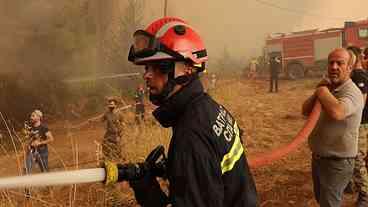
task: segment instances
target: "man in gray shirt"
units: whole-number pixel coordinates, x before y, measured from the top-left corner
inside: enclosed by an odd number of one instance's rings
[[[352,70],[351,57],[348,51],[342,48],[339,48],[332,51],[328,57],[328,79],[323,79],[317,86],[315,93],[304,102],[302,111],[305,116],[309,115],[316,101],[320,102],[322,106],[322,112],[315,128],[309,138],[309,145],[312,152],[312,173],[315,197],[321,207],[337,207],[341,206],[343,192],[353,175],[354,164],[354,160],[357,155],[358,137],[359,127],[364,103],[362,94],[350,78],[350,74]]]

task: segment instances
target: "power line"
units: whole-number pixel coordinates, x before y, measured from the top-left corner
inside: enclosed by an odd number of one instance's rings
[[[343,18],[333,17],[328,17],[321,15],[313,13],[311,13],[305,10],[297,10],[285,7],[280,6],[276,4],[268,2],[269,1],[258,0],[254,0],[257,2],[264,5],[274,8],[291,13],[298,14],[296,15],[311,16],[321,18],[326,19],[324,20],[337,21],[344,21],[347,19]]]

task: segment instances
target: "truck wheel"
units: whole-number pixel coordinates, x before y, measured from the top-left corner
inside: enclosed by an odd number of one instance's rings
[[[302,65],[298,63],[293,63],[289,65],[288,64],[287,70],[287,74],[289,79],[293,80],[300,79],[304,78],[305,74],[303,65]]]

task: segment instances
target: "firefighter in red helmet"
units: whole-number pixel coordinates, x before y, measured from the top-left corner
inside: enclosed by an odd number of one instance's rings
[[[152,114],[162,126],[166,128],[170,127],[173,131],[168,154],[165,170],[160,173],[148,173],[142,180],[131,181],[130,185],[134,190],[137,201],[143,206],[165,206],[169,204],[175,207],[257,207],[257,196],[254,182],[247,163],[246,151],[242,143],[242,134],[235,119],[223,106],[219,104],[204,92],[202,85],[197,75],[205,69],[205,64],[208,59],[206,49],[201,38],[193,28],[184,21],[178,18],[166,17],[153,22],[146,30],[139,30],[134,33],[134,43],[130,50],[128,59],[135,64],[145,66],[145,72],[143,77],[149,89],[149,96],[152,103],[159,107]],[[162,192],[155,177],[164,175],[169,179],[169,196]]]

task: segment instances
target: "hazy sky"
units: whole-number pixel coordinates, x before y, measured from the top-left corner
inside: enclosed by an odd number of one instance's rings
[[[287,32],[318,28],[339,27],[343,27],[344,21],[355,20],[359,20],[368,18],[368,0],[352,0],[348,1],[338,0],[226,0],[168,0],[169,4],[169,15],[181,17],[190,23],[202,36],[206,44],[211,64],[211,61],[215,62],[217,58],[223,56],[225,46],[232,57],[245,63],[251,57],[260,55],[265,42],[267,34],[275,32]],[[0,10],[1,16],[7,16],[10,18],[1,18],[0,23],[7,25],[22,20],[22,22],[37,22],[41,25],[46,25],[50,18],[47,17],[55,13],[55,8],[60,8],[56,5],[63,1],[56,1],[46,4],[47,0],[38,0],[21,7],[11,3],[14,0],[0,0]],[[144,13],[146,25],[156,19],[163,15],[163,6],[164,0],[139,0],[147,3]],[[0,41],[0,45],[8,56],[15,58],[15,55],[3,48],[9,47],[14,48],[22,42],[12,40],[12,29],[8,30],[0,31],[3,37]],[[108,0],[121,3],[122,8],[120,9],[123,13],[123,6],[127,2],[123,0]],[[118,16],[123,14],[118,12]]]
[[[260,54],[266,35],[273,32],[286,32],[317,28],[342,27],[345,20],[359,20],[368,18],[368,0],[353,0],[349,1],[335,0],[227,0],[188,0],[184,1],[178,0],[169,0],[169,15],[181,17],[193,25],[203,36],[208,48],[209,55],[213,57],[221,56],[225,47],[227,47],[233,57],[241,59]],[[163,5],[164,0],[158,1],[156,0],[147,7],[149,15],[148,22],[162,15]]]

